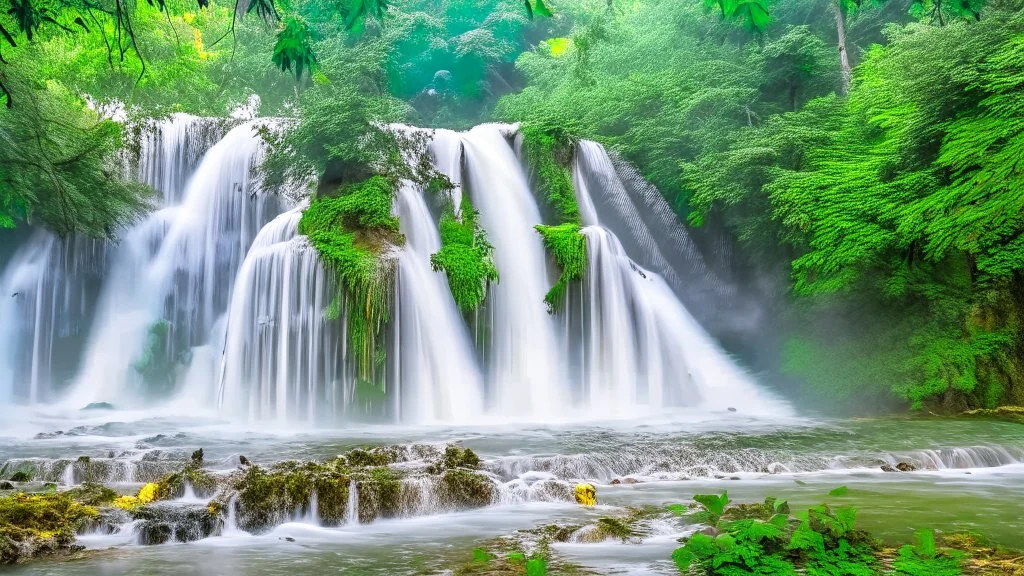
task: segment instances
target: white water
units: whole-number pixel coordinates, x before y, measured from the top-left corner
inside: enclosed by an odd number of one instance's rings
[[[506,416],[543,418],[565,411],[567,395],[567,367],[557,358],[558,344],[555,321],[546,311],[543,300],[553,280],[547,273],[546,255],[540,238],[533,228],[542,221],[524,172],[506,136],[509,128],[497,125],[481,125],[462,136],[470,193],[494,249],[494,259],[501,280],[493,289],[489,384],[492,389],[489,407]]]
[[[260,227],[276,213],[275,203],[259,192],[250,176],[263,153],[263,144],[253,121],[237,126],[208,151],[187,184],[181,205],[159,210],[130,232],[115,255],[113,281],[106,284],[71,402],[78,404],[95,401],[137,402],[144,393],[134,365],[144,352],[152,325],[162,320],[169,323],[169,341],[161,352],[174,358],[192,346],[205,344],[213,327],[226,307],[226,301],[241,259]]]
[[[345,523],[349,526],[357,526],[360,524],[359,515],[359,494],[357,484],[353,478],[350,482],[348,490],[349,492],[345,516]]]
[[[437,226],[427,207],[420,189],[407,183],[400,186],[397,202],[402,232],[407,242],[398,253],[398,296],[400,300],[397,317],[400,328],[398,336],[399,376],[403,388],[401,417],[411,422],[454,421],[466,422],[477,418],[483,410],[482,380],[467,329],[451,296],[445,274],[431,270],[430,255],[441,249],[441,243]]]
[[[341,405],[343,396],[340,335],[327,326],[322,314],[334,296],[328,276],[315,252],[304,239],[296,236],[301,210],[300,206],[279,216],[260,230],[242,265],[230,301],[217,405],[223,412],[249,420],[313,421],[319,411],[328,411]]]
[[[264,149],[255,121],[238,124],[202,155],[202,143],[219,134],[219,124],[177,115],[143,136],[138,172],[161,191],[165,204],[125,233],[117,244],[76,242],[69,248],[42,232],[24,245],[0,276],[0,285],[17,297],[0,299],[2,315],[20,320],[0,324],[0,401],[46,402],[60,390],[53,350],[61,335],[85,333],[84,349],[65,358],[67,378],[74,384],[68,408],[105,400],[122,409],[173,396],[172,409],[189,412],[215,410],[237,421],[338,424],[351,416],[357,379],[347,347],[346,321],[325,318],[325,312],[342,293],[298,228],[302,205],[281,213],[290,202],[261,190],[252,173]],[[386,328],[388,417],[408,423],[469,422],[498,419],[621,418],[682,406],[714,411],[736,408],[747,414],[787,415],[789,408],[755,385],[700,326],[661,277],[636,262],[651,262],[658,271],[676,273],[663,244],[641,219],[639,201],[631,198],[604,150],[594,143],[581,143],[573,173],[589,249],[588,275],[573,291],[574,306],[551,316],[542,300],[557,275],[533,226],[543,221],[526,172],[511,143],[516,127],[486,124],[465,132],[434,131],[428,148],[435,166],[456,184],[450,198],[458,211],[464,198],[471,199],[493,248],[500,281],[492,285],[485,306],[472,318],[475,338],[451,297],[445,274],[431,269],[430,256],[440,249],[437,202],[412,183],[402,183],[394,203],[405,242],[391,250],[398,269],[392,321]],[[139,361],[149,354],[174,366],[166,384],[143,381]],[[602,219],[606,213],[629,224],[628,235],[643,259],[629,253]],[[84,268],[103,284],[97,302],[74,291]],[[696,270],[704,269],[691,244],[680,244]],[[153,349],[151,331],[163,325],[167,340]],[[670,231],[663,234],[681,242],[685,232]],[[63,325],[76,318],[74,330]]]

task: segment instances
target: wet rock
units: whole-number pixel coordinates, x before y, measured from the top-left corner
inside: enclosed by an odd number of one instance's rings
[[[74,534],[82,524],[99,515],[95,509],[75,502],[67,494],[16,494],[0,498],[0,564],[12,564],[43,555],[70,553],[82,549],[74,543]]]
[[[248,458],[247,458],[243,455],[239,455],[239,461],[240,465],[244,466],[248,466],[252,464],[251,463]]]
[[[880,468],[884,472],[896,472],[897,470],[890,465],[886,463],[882,464]]]
[[[204,460],[204,452],[202,448],[197,449],[199,450],[194,451],[191,455],[190,459],[192,463],[198,465],[202,465]]]
[[[737,409],[734,407],[729,407],[726,409],[730,412],[737,412]]]
[[[0,490],[13,490],[14,486],[11,482],[7,481],[0,481]]]
[[[40,440],[57,438],[64,435],[64,431],[57,431],[55,432],[43,432],[37,433],[34,437],[34,439]]]
[[[11,475],[10,480],[14,482],[27,482],[32,480],[32,475],[25,471],[18,471]]]
[[[906,462],[901,462],[896,465],[896,469],[901,472],[909,472],[916,471],[917,467],[910,463]]]
[[[79,486],[66,492],[73,500],[92,506],[99,506],[110,505],[118,497],[118,493],[104,485],[90,482],[86,482]]]
[[[484,507],[492,503],[495,493],[495,483],[489,478],[479,473],[458,469],[456,470],[449,470],[441,477],[438,495],[442,503],[448,507],[459,509]]]
[[[718,535],[718,530],[714,527],[708,526],[697,532],[708,536],[715,537]]]
[[[451,450],[427,446],[421,449],[405,447],[385,447],[353,450],[325,462],[281,462],[268,467],[262,467],[251,463],[231,474],[226,480],[227,489],[216,496],[219,505],[227,505],[235,495],[236,521],[240,529],[256,533],[264,532],[275,525],[309,513],[315,494],[317,505],[316,515],[325,527],[344,524],[350,498],[358,497],[357,511],[360,522],[405,515],[480,507],[491,504],[496,497],[497,485],[487,474],[470,468],[479,459],[470,451],[456,446]],[[381,462],[401,463],[397,466],[377,464]],[[358,494],[349,494],[354,485]]]
[[[610,483],[612,485],[618,485],[622,484],[622,481],[620,479],[616,478],[617,479],[613,479]]]
[[[296,541],[295,538],[291,537],[283,537],[282,539],[288,542],[294,542]]]
[[[94,402],[89,404],[82,408],[82,410],[114,410],[114,406],[108,402]]]
[[[136,528],[140,544],[147,545],[163,544],[170,541],[189,542],[209,537],[221,529],[223,521],[216,514],[212,514],[208,507],[203,505],[185,505],[174,503],[159,503],[146,505],[131,512],[131,517],[139,522]]]

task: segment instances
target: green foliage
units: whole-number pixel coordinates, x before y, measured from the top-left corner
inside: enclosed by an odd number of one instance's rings
[[[673,552],[672,558],[682,573],[720,575],[758,574],[767,575],[792,575],[803,573],[819,576],[871,576],[879,573],[878,562],[874,554],[874,545],[867,535],[854,529],[855,511],[848,507],[832,509],[825,505],[812,508],[791,519],[788,504],[773,498],[766,499],[765,503],[727,508],[728,500],[724,493],[721,497],[703,496],[694,498],[704,507],[705,514],[696,520],[713,527],[713,534],[698,532],[686,539],[683,546]]]
[[[498,272],[493,260],[493,247],[489,244],[486,233],[478,222],[478,214],[470,203],[468,198],[463,198],[461,209],[461,221],[457,218],[449,204],[441,217],[439,225],[441,248],[437,253],[431,255],[431,266],[436,271],[445,271],[453,298],[460,310],[467,312],[476,310],[484,303],[490,283],[498,281]]]
[[[911,576],[958,576],[963,574],[962,567],[964,555],[958,551],[948,550],[939,551],[936,546],[934,533],[930,530],[916,532],[917,545],[904,545],[899,549],[898,556],[892,564],[896,574]]]
[[[717,8],[724,19],[740,23],[750,32],[760,33],[765,31],[771,19],[767,0],[704,0],[705,5],[711,8]]]
[[[142,379],[146,394],[163,395],[172,392],[176,378],[175,373],[178,363],[171,352],[172,347],[171,338],[171,323],[165,320],[159,320],[151,325],[147,331],[146,341],[140,357],[133,362],[132,366]]]
[[[339,297],[344,305],[350,349],[354,351],[358,372],[357,395],[364,404],[380,405],[378,395],[383,389],[372,381],[375,366],[378,334],[389,319],[393,276],[392,265],[380,256],[387,246],[401,243],[403,239],[398,232],[398,220],[391,215],[391,203],[395,188],[393,180],[377,175],[359,183],[344,185],[332,196],[318,196],[312,200],[299,222],[299,234],[305,234],[324,262],[335,274],[340,291]]]
[[[297,80],[301,80],[304,72],[312,74],[316,61],[312,46],[312,36],[308,24],[298,17],[290,16],[282,20],[282,26],[277,32],[275,45],[273,49],[272,60],[282,71],[293,72]]]
[[[553,313],[560,309],[565,300],[568,287],[571,282],[582,280],[587,266],[587,244],[586,237],[582,234],[580,224],[567,223],[553,226],[539,225],[534,227],[541,235],[546,249],[561,270],[559,278],[546,295],[544,300],[548,307],[549,312]]]
[[[96,237],[112,237],[122,228],[134,222],[149,206],[150,189],[125,178],[116,163],[115,153],[121,142],[121,126],[85,107],[85,102],[58,83],[34,84],[25,77],[33,71],[25,70],[25,76],[15,76],[9,66],[3,73],[8,91],[21,103],[17,110],[0,113],[0,228],[13,227],[16,221],[38,222],[63,235],[79,232]]]
[[[521,128],[523,156],[534,171],[538,190],[555,212],[555,219],[562,224],[581,224],[579,210],[571,177],[568,168],[576,141],[564,128],[556,129],[528,124]]]

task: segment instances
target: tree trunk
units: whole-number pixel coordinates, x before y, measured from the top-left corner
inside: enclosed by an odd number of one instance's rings
[[[841,70],[841,95],[846,95],[849,91],[852,74],[847,48],[845,24],[845,19],[840,2],[842,0],[836,0],[832,7],[835,14]]]

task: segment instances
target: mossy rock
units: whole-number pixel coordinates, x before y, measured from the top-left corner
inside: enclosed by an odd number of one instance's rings
[[[0,564],[11,564],[41,555],[73,552],[82,548],[74,544],[75,531],[84,523],[99,516],[96,509],[76,502],[68,495],[63,493],[33,494],[20,493],[0,498]]]
[[[1024,406],[1002,406],[992,409],[978,409],[965,411],[961,414],[967,417],[986,418],[1002,420],[1019,423],[1024,423]]]
[[[209,537],[218,532],[223,524],[217,510],[212,510],[204,505],[183,506],[178,504],[148,504],[130,512],[133,519],[139,521],[136,530],[139,536],[139,542],[144,545],[157,545],[172,541],[189,542]]]
[[[218,479],[202,469],[194,458],[181,471],[166,475],[158,481],[157,499],[163,500],[182,497],[184,495],[186,482],[191,486],[195,494],[199,497],[212,497],[219,485]]]
[[[477,508],[489,505],[493,502],[495,494],[495,486],[493,481],[483,474],[463,469],[455,469],[444,472],[439,481],[438,490],[438,496],[443,505],[457,509]]]
[[[428,472],[433,473],[440,473],[446,470],[464,468],[474,470],[478,469],[481,463],[480,458],[470,449],[452,445],[447,445],[440,459],[428,468]]]
[[[387,466],[400,460],[400,456],[396,448],[392,447],[378,447],[369,449],[352,449],[341,456],[349,466],[358,467]]]
[[[90,482],[85,482],[80,486],[67,491],[66,494],[76,501],[91,506],[102,506],[109,505],[118,497],[118,493],[111,489],[101,484]]]

